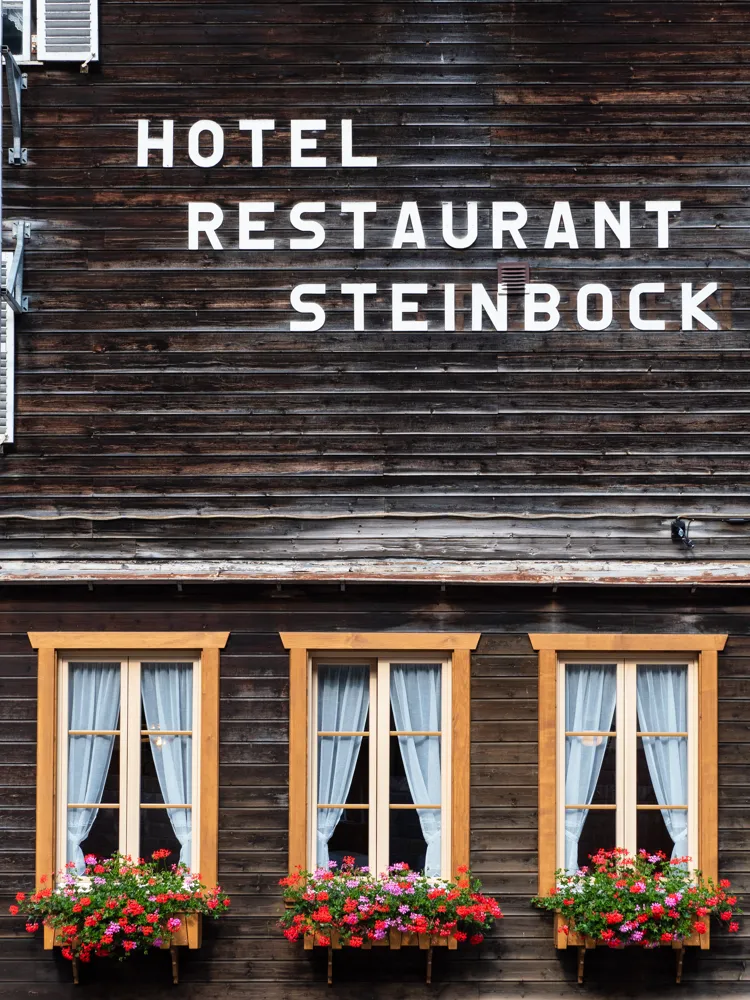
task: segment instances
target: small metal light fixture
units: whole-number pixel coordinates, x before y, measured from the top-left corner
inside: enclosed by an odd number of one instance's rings
[[[671,523],[671,538],[674,543],[682,545],[686,550],[693,550],[696,544],[689,538],[689,528],[690,522],[682,518],[675,518]]]
[[[525,287],[529,282],[530,278],[529,265],[526,263],[515,261],[506,261],[498,264],[498,284],[505,284],[506,286],[508,295],[523,295],[525,291]]]

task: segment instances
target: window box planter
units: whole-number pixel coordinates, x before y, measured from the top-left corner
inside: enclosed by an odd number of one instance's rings
[[[406,933],[391,929],[387,937],[380,940],[364,940],[358,950],[371,950],[374,946],[394,950],[409,947],[416,947],[426,952],[426,983],[431,985],[433,947],[445,947],[449,950],[457,950],[458,942],[455,938],[426,934]],[[333,929],[329,938],[323,935],[309,933],[304,935],[304,950],[313,950],[315,946],[328,947],[328,985],[332,985],[333,979],[332,968],[333,952],[343,948],[339,932]]]
[[[170,950],[173,984],[179,984],[179,948],[198,949],[202,946],[202,914],[198,913],[175,914],[182,921],[179,928],[162,941],[161,950]],[[62,934],[52,928],[44,928],[44,950],[51,950],[56,947],[62,948],[65,944]],[[79,985],[79,960],[75,957],[71,960],[73,980],[74,984]]]
[[[577,932],[573,922],[568,922],[568,934],[563,929],[565,922],[564,916],[558,911],[555,916],[554,931],[556,949],[564,949],[575,946],[578,950],[577,963],[577,980],[579,984],[583,984],[586,952],[597,947],[608,946],[605,941],[582,935]],[[710,928],[703,934],[694,933],[684,940],[679,942],[673,941],[659,947],[670,947],[675,953],[675,960],[676,984],[681,983],[684,956],[686,947],[698,947],[702,950],[710,949]],[[616,950],[622,950],[626,947],[634,947],[623,944],[616,946]]]
[[[685,949],[693,946],[706,951],[710,946],[710,921],[712,917],[731,934],[739,930],[737,902],[728,880],[716,881],[689,867],[690,857],[667,858],[661,850],[652,855],[643,849],[634,857],[624,849],[616,848],[609,851],[601,850],[591,856],[590,864],[569,872],[559,868],[555,874],[555,884],[548,893],[532,900],[534,905],[554,914],[554,939],[556,948],[578,948],[578,982],[582,984],[586,952],[598,946],[615,949],[668,947],[675,952],[677,983],[681,982]]]

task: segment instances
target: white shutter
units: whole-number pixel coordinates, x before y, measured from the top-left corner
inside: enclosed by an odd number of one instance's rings
[[[69,61],[82,63],[98,59],[98,0],[38,0],[38,58],[42,61]]]
[[[14,312],[3,298],[0,302],[0,445],[13,442],[14,438]],[[5,251],[2,255],[2,287],[5,287],[7,269],[12,259],[12,253]]]

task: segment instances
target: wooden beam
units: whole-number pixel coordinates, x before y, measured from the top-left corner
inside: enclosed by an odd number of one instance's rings
[[[36,798],[36,837],[35,870],[37,890],[43,887],[42,877],[46,877],[48,886],[53,883],[56,861],[56,780],[57,680],[56,657],[53,648],[40,651],[38,658],[37,709]],[[44,927],[44,949],[53,948],[54,932],[52,928]]]
[[[308,723],[307,715],[308,705],[307,679],[308,675],[308,653],[305,647],[292,647],[290,653],[289,721],[289,820],[288,863],[290,873],[298,866],[305,870],[307,866],[307,830],[308,812],[307,789]]]
[[[108,632],[29,632],[28,637],[33,649],[75,650],[80,649],[115,649],[120,651],[135,650],[158,650],[224,648],[230,632],[128,632],[110,631]]]
[[[199,814],[199,859],[202,878],[207,885],[212,886],[218,884],[219,770],[220,683],[220,653],[217,647],[207,647],[201,651],[201,688]]]
[[[538,895],[546,895],[553,886],[556,866],[557,820],[557,724],[557,657],[554,650],[543,649],[539,652],[538,665],[539,672],[538,737]]]
[[[727,634],[647,634],[625,633],[529,633],[529,638],[534,650],[610,652],[632,651],[637,652],[696,652],[723,649],[727,639]]]
[[[701,652],[699,659],[699,745],[698,750],[699,846],[698,866],[705,875],[716,880],[718,876],[718,657],[715,649]]]
[[[459,866],[470,864],[470,653],[470,649],[455,649],[452,658],[452,723],[451,742],[452,766],[451,789],[451,867],[454,875]]]
[[[437,632],[415,633],[398,632],[390,633],[328,632],[315,633],[301,632],[281,632],[280,636],[285,649],[303,649],[311,651],[323,650],[398,651],[405,650],[412,651],[473,650],[477,646],[481,633],[447,633]]]

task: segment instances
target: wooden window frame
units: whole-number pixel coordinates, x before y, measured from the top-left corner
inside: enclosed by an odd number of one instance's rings
[[[718,879],[718,654],[725,646],[728,635],[605,633],[528,633],[533,649],[538,652],[538,744],[539,766],[538,801],[538,893],[545,896],[554,884],[557,856],[557,784],[558,662],[561,655],[587,652],[598,656],[610,653],[663,654],[688,654],[697,658],[698,716],[697,747],[698,773],[698,839],[700,867],[704,875]],[[565,947],[564,935],[557,933],[557,946]]]
[[[334,654],[344,651],[375,654],[386,657],[408,653],[443,654],[440,659],[450,658],[452,694],[450,716],[452,722],[450,739],[451,777],[451,837],[450,868],[454,874],[459,866],[469,864],[470,775],[470,655],[478,643],[481,633],[305,633],[283,632],[279,634],[290,659],[289,718],[289,869],[307,868],[310,806],[308,769],[310,680],[312,659],[319,659],[321,654]]]
[[[183,651],[200,660],[200,773],[198,782],[200,803],[199,832],[202,878],[208,885],[216,884],[218,877],[219,696],[220,652],[225,646],[230,632],[196,632],[28,632],[31,647],[38,651],[36,830],[36,885],[41,888],[41,878],[55,872],[57,853],[56,835],[57,803],[58,663],[62,655],[116,652],[140,657]],[[45,949],[53,946],[53,929],[45,928]]]

